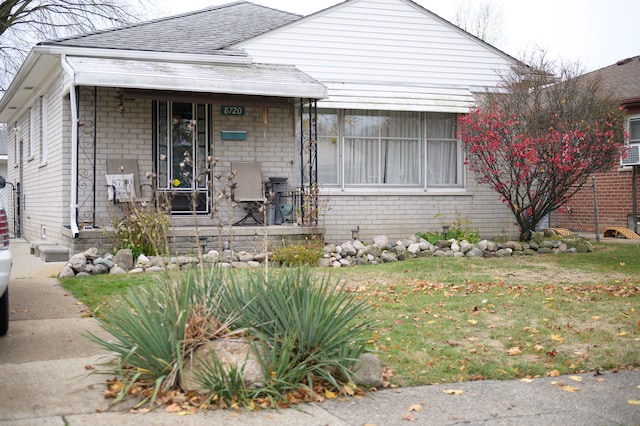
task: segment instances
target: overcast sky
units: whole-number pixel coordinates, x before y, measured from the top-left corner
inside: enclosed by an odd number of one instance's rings
[[[621,59],[640,55],[640,37],[638,33],[640,14],[640,0],[538,0],[534,1],[514,0],[491,0],[501,12],[504,25],[502,31],[503,42],[495,46],[515,57],[521,58],[523,53],[542,47],[551,59],[561,59],[573,62],[580,61],[584,69],[588,71],[608,66]],[[250,0],[254,3],[290,12],[307,15],[332,6],[341,2],[340,0]],[[154,0],[159,7],[154,16],[171,15],[232,2],[232,0]],[[415,0],[418,4],[450,21],[454,21],[455,0]],[[467,0],[473,2],[479,0]]]

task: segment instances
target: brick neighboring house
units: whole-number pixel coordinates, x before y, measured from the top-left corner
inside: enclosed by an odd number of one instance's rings
[[[487,237],[516,235],[511,214],[491,189],[479,185],[465,167],[461,143],[456,137],[457,115],[466,113],[475,102],[475,94],[494,89],[515,59],[409,0],[350,0],[305,17],[242,1],[128,26],[39,43],[33,48],[0,102],[0,122],[8,123],[9,182],[22,185],[19,226],[28,241],[45,239],[77,252],[97,243],[107,249],[112,216],[123,213],[110,199],[105,179],[111,160],[138,160],[133,179],[170,198],[174,236],[181,239],[182,250],[219,247],[217,220],[211,218],[211,201],[215,196],[215,172],[229,174],[235,162],[260,162],[263,180],[287,177],[286,198],[298,215],[295,196],[319,184],[321,212],[316,226],[296,226],[297,222],[271,226],[233,226],[234,248],[251,250],[260,245],[267,233],[273,244],[320,230],[328,241],[351,239],[351,230],[358,225],[363,242],[381,233],[398,240],[419,231],[439,230],[459,217]],[[209,157],[220,159],[212,172],[206,166]],[[242,208],[232,210],[233,223],[243,216]],[[195,205],[188,201],[197,192]]]
[[[616,161],[608,172],[600,173],[595,176],[599,227],[598,232],[602,232],[606,227],[627,227],[634,230],[633,214],[634,210],[633,201],[634,197],[633,192],[634,167],[628,166],[622,166],[620,162]],[[616,64],[586,74],[598,76],[604,87],[614,95],[626,113],[626,129],[630,137],[627,143],[640,143],[640,56],[619,60]],[[562,208],[551,215],[551,222],[553,226],[561,227],[580,232],[596,232],[595,225],[595,205],[593,188],[591,179],[584,188],[579,192]]]

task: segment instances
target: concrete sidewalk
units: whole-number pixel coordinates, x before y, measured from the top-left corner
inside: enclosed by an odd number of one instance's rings
[[[582,374],[580,383],[572,377],[541,378],[529,383],[518,381],[485,381],[385,390],[369,394],[365,398],[306,405],[282,411],[232,412],[228,410],[180,416],[159,410],[146,414],[129,414],[126,404],[111,406],[102,396],[106,376],[88,374],[107,356],[82,335],[88,332],[104,335],[94,319],[84,317],[84,307],[61,287],[54,277],[65,263],[47,263],[29,254],[28,242],[12,239],[11,246],[14,257],[14,266],[10,288],[11,323],[8,335],[0,339],[0,425],[118,425],[122,426],[146,424],[159,425],[311,425],[351,426],[362,425],[451,425],[455,424],[502,425],[640,425],[640,405],[633,405],[628,402],[640,400],[640,371],[606,372],[602,375]],[[562,382],[580,390],[576,392],[567,392],[553,382]],[[448,389],[464,391],[455,395],[444,393]],[[640,356],[640,348],[630,348]]]

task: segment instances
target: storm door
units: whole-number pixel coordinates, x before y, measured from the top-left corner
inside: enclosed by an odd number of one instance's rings
[[[207,158],[209,154],[210,118],[208,105],[183,102],[157,102],[157,116],[156,159],[157,181],[158,192],[170,200],[172,213],[178,214],[199,213],[205,213],[209,212],[208,193],[208,186],[209,176],[207,172]]]

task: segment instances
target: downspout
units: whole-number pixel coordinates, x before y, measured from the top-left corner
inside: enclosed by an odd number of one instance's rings
[[[65,54],[61,54],[61,65],[63,69],[70,77],[70,105],[72,126],[71,129],[71,155],[70,200],[70,224],[71,232],[74,238],[79,237],[79,231],[77,223],[77,176],[78,154],[77,140],[78,138],[77,125],[79,121],[78,117],[76,93],[75,73],[72,67],[69,63]]]

